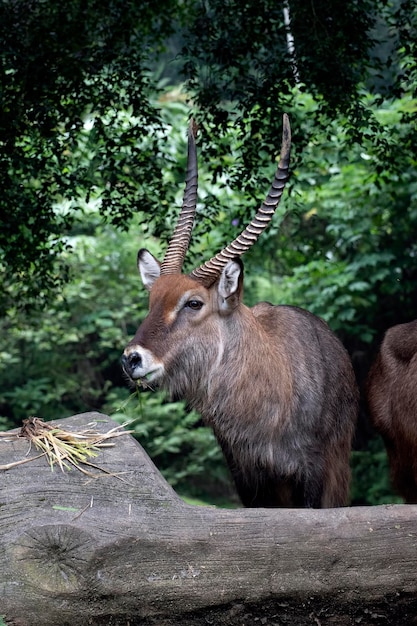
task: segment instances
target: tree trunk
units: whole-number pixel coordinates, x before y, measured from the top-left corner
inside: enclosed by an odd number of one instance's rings
[[[67,472],[51,468],[43,457],[0,473],[0,615],[5,623],[18,626],[97,625],[241,625],[324,624],[410,624],[417,608],[417,506],[398,505],[320,510],[255,509],[225,510],[187,505],[173,492],[139,444],[129,435],[117,438],[114,447],[103,449],[94,462],[108,473],[92,479],[76,469]],[[93,421],[95,429],[105,433],[116,425],[106,416],[88,412],[58,422],[66,430],[80,430]],[[2,437],[0,441],[0,465],[22,459],[28,452],[28,440]]]

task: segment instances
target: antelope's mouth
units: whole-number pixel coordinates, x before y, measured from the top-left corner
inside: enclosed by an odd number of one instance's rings
[[[156,389],[157,384],[156,380],[155,382],[150,378],[150,374],[149,374],[144,377],[139,378],[133,381],[136,386],[139,390],[144,390],[148,389],[152,390]]]
[[[135,350],[127,354],[126,353],[122,355],[121,360],[122,368],[130,383],[136,387],[143,388],[148,388],[152,386],[163,376],[164,370],[163,364],[154,358],[152,354],[145,350],[140,351]]]
[[[137,389],[142,390],[148,389],[155,390],[158,386],[163,372],[161,367],[158,367],[153,370],[143,375],[136,378],[129,376],[130,381],[134,384]]]

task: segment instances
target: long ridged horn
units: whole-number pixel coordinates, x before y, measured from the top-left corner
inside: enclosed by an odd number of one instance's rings
[[[181,272],[185,256],[188,249],[195,215],[197,199],[198,171],[196,145],[195,140],[198,128],[194,118],[190,120],[188,135],[188,151],[187,170],[185,187],[182,208],[173,234],[171,238],[163,261],[161,265],[161,275],[169,275]]]
[[[283,123],[282,144],[279,164],[268,195],[251,222],[234,241],[215,256],[205,263],[190,273],[190,276],[198,280],[207,287],[211,286],[218,278],[222,270],[227,263],[234,258],[241,255],[245,252],[254,244],[270,222],[278,205],[282,195],[284,188],[289,176],[289,167],[291,140],[291,130],[288,115],[284,113],[283,118]]]

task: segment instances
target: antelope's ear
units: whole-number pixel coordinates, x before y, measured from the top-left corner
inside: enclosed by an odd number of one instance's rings
[[[140,249],[137,256],[137,263],[138,267],[144,287],[149,291],[151,290],[153,285],[156,280],[160,275],[160,263],[148,250],[144,249]]]
[[[220,309],[226,312],[235,308],[240,300],[243,284],[243,263],[238,257],[235,260],[229,261],[222,271],[218,285],[218,293],[220,297]]]

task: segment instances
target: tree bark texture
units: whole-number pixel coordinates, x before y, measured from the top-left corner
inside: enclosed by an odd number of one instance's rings
[[[24,626],[145,625],[238,625],[327,624],[414,624],[417,606],[417,506],[398,505],[320,510],[254,509],[229,510],[186,505],[165,481],[141,447],[130,435],[116,438],[114,447],[103,449],[94,462],[108,473],[92,479],[76,469],[63,472],[56,466],[53,471],[43,457],[0,473],[0,615],[6,625]],[[94,429],[105,432],[116,426],[105,414],[86,413],[57,422],[67,430],[79,430],[94,422]],[[28,440],[0,438],[0,461],[1,465],[22,459],[28,451]]]

